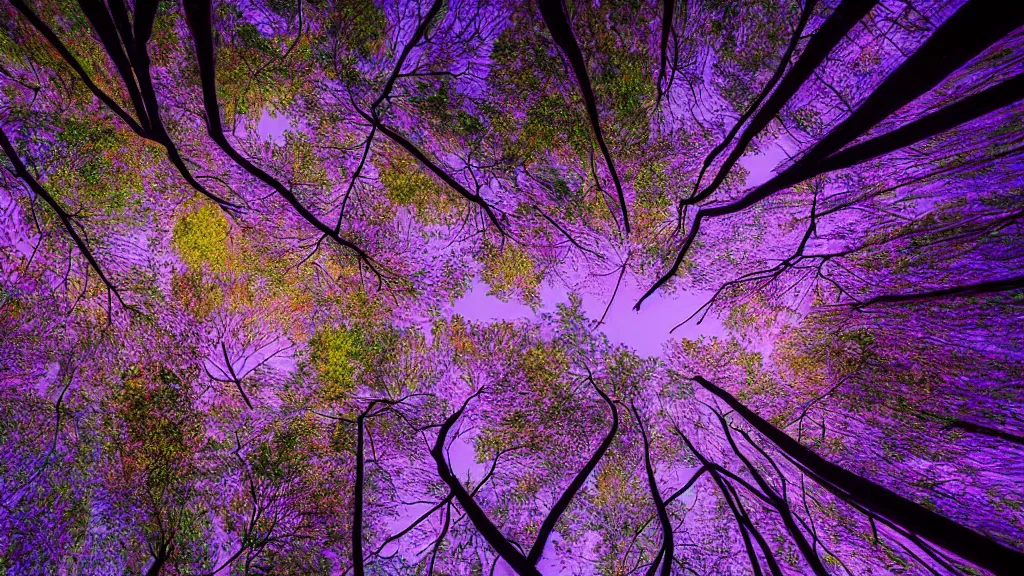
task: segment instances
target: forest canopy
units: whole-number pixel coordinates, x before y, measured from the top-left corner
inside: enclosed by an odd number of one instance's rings
[[[1024,2],[1004,0],[0,0],[0,575],[429,575],[1014,575],[1024,566]]]

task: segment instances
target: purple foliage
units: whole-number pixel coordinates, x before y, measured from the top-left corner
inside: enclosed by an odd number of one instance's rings
[[[563,0],[0,0],[0,576],[29,575],[680,575],[1023,574],[1024,556],[1024,3],[1011,0],[622,0],[578,2]]]

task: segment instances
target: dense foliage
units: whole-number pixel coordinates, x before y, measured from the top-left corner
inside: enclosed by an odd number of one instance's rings
[[[1021,574],[1024,568],[1024,2],[1013,0],[305,0],[0,0],[0,575],[384,575]]]

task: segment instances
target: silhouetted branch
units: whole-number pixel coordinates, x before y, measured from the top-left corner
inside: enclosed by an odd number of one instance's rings
[[[896,494],[888,489],[825,460],[754,413],[727,392],[700,376],[693,376],[693,380],[722,400],[764,437],[793,460],[827,489],[844,494],[851,501],[907,530],[955,554],[997,574],[1013,574],[1016,566],[1024,565],[1024,553],[1009,548],[956,522]]]
[[[616,189],[625,231],[629,235],[630,227],[626,202],[621,183],[602,133],[596,101],[582,53],[563,8],[560,0],[539,0],[540,11],[547,27],[554,40],[568,60],[577,80],[587,111],[590,123]]]

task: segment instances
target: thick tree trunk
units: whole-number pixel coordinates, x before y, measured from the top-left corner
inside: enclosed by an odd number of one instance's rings
[[[735,146],[718,171],[714,180],[702,191],[686,203],[698,202],[710,196],[723,182],[740,157],[744,154],[751,141],[775,118],[785,105],[796,93],[835,47],[858,22],[877,4],[879,0],[843,0],[813,35],[793,67],[780,81],[777,88],[753,117],[747,127],[740,136]]]
[[[145,576],[159,576],[163,567],[168,559],[170,554],[169,548],[161,544],[161,546],[154,558],[154,560],[147,571]]]
[[[890,303],[908,303],[947,298],[973,297],[978,295],[1000,293],[1024,288],[1024,275],[1000,280],[988,281],[914,293],[884,295],[874,297],[862,302],[855,303],[854,307],[859,309],[877,304]]]
[[[1024,565],[1024,553],[1007,547],[954,521],[900,496],[886,488],[825,460],[754,413],[729,393],[700,376],[696,376],[692,379],[723,401],[756,430],[830,491],[841,493],[844,498],[920,537],[994,573],[1004,575],[1019,574],[1020,567]]]
[[[554,40],[568,60],[576,78],[584,101],[590,123],[616,189],[625,231],[628,235],[630,231],[627,207],[621,183],[609,150],[604,139],[595,97],[582,53],[560,0],[539,0],[540,11],[547,27]]]
[[[659,62],[659,70],[657,82],[657,101],[660,102],[663,92],[662,84],[666,76],[667,60],[667,50],[669,38],[672,30],[675,10],[675,4],[674,0],[663,0],[663,7],[661,37],[659,51],[660,55]]]
[[[643,301],[674,277],[694,242],[704,220],[738,213],[751,207],[780,191],[822,173],[829,157],[864,134],[888,116],[931,89],[967,62],[1013,31],[1024,23],[1024,3],[1003,0],[995,2],[984,0],[971,0],[939,26],[926,42],[885,79],[854,112],[819,141],[796,162],[784,171],[737,200],[727,204],[699,210],[673,264],[638,301],[634,308],[638,310]],[[788,76],[773,96],[781,92]]]
[[[146,137],[146,131],[134,118],[93,82],[79,62],[71,53],[63,42],[56,35],[51,28],[47,25],[21,0],[8,0],[48,42],[79,77],[90,91],[105,105],[126,123],[131,130],[140,136]]]
[[[356,420],[357,435],[356,444],[356,456],[353,504],[352,533],[351,543],[353,571],[355,576],[364,576],[364,561],[362,541],[364,486],[364,432],[365,418],[369,409],[359,415]]]
[[[159,120],[158,107],[149,72],[147,45],[156,8],[154,3],[140,1],[135,14],[135,35],[119,23],[116,28],[105,7],[93,1],[86,0],[80,5],[100,36],[104,49],[115,63],[139,119],[134,118],[93,82],[79,62],[50,28],[21,0],[8,0],[47,41],[76,73],[86,86],[100,101],[125,122],[132,131],[141,137],[156,142],[165,148],[168,158],[186,181],[193,189],[212,200],[225,209],[240,209],[239,205],[227,201],[209,191],[194,178]],[[126,55],[121,46],[121,42],[135,48]],[[120,14],[124,6],[114,9],[115,14]]]
[[[465,410],[466,404],[477,394],[473,394],[462,407],[448,418],[441,426],[431,454],[436,463],[438,475],[446,484],[474,526],[484,539],[509,566],[520,576],[542,576],[530,562],[501,532],[487,516],[483,510],[450,469],[446,461],[445,448],[448,433]]]
[[[567,509],[592,472],[608,450],[617,432],[619,424],[618,412],[614,402],[599,388],[594,383],[594,387],[608,405],[612,414],[612,425],[607,435],[584,467],[576,476],[560,497],[545,519],[538,533],[536,540],[529,553],[528,560],[532,565],[536,565],[543,553],[545,545],[560,517]]]
[[[672,565],[674,558],[674,538],[672,522],[668,515],[667,506],[660,494],[650,456],[650,444],[643,423],[635,406],[631,407],[642,437],[644,452],[644,462],[650,491],[657,513],[662,530],[662,545],[658,555],[662,563],[661,576],[670,576],[672,572]],[[657,565],[657,560],[651,567],[647,574],[654,575]]]

